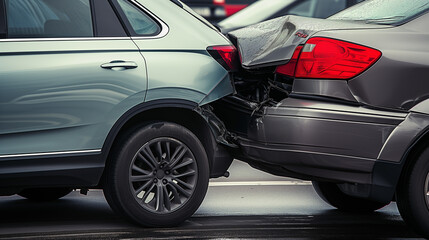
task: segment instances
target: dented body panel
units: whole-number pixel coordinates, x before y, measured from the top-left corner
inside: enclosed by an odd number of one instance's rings
[[[376,25],[372,25],[347,21],[343,21],[322,19],[318,19],[296,16],[285,16],[271,20],[231,32],[229,36],[234,39],[237,43],[238,48],[241,55],[243,68],[251,68],[276,65],[287,62],[291,57],[297,45],[304,44],[309,37],[320,31],[327,30],[332,30],[334,31],[346,29],[370,29],[387,28],[387,26]]]
[[[256,168],[278,175],[321,181],[331,181],[341,184],[349,184],[346,188],[353,189],[349,194],[382,202],[389,202],[393,197],[400,174],[410,151],[425,135],[429,128],[429,49],[427,44],[428,32],[423,23],[429,21],[429,13],[401,26],[369,24],[361,22],[315,19],[292,16],[287,16],[229,33],[240,52],[243,70],[253,73],[253,77],[243,76],[235,77],[237,95],[223,99],[214,104],[215,112],[225,124],[229,132],[236,134],[235,141],[240,150],[236,152],[236,157],[246,161]],[[306,79],[280,76],[274,73],[275,67],[287,63],[298,45],[303,45],[310,37],[324,37],[353,43],[379,50],[382,54],[378,61],[362,73],[348,80],[322,79]]]
[[[280,166],[301,176],[307,180],[310,176],[340,181],[351,181],[366,184],[371,183],[371,172],[379,154],[394,129],[405,120],[408,114],[375,110],[359,106],[351,106],[335,103],[327,103],[303,99],[287,98],[274,107],[265,107],[259,112],[252,115],[252,109],[248,108],[246,113],[246,107],[237,103],[234,99],[225,99],[222,108],[218,108],[219,116],[231,116],[225,118],[227,127],[237,133],[237,140],[244,154],[243,158],[248,158],[252,161],[261,161],[266,163]],[[232,116],[236,116],[235,122]]]

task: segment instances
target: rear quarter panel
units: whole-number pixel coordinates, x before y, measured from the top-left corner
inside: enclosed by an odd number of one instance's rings
[[[229,73],[206,52],[207,46],[226,45],[232,44],[220,33],[209,27],[170,1],[166,0],[157,1],[145,0],[139,0],[138,2],[162,20],[168,27],[168,35],[157,39],[147,39],[136,37],[133,39],[139,48],[147,63],[148,75],[148,87],[146,101],[151,101],[163,98],[179,99],[188,100],[201,104],[223,97],[233,92],[233,88],[229,78]],[[220,85],[225,87],[215,88]],[[206,98],[207,94],[211,96]]]
[[[382,56],[375,64],[362,74],[348,81],[348,85],[353,95],[358,101],[368,105],[386,108],[408,110],[420,102],[429,98],[429,43],[429,29],[422,24],[429,22],[429,13],[421,17],[401,26],[382,29],[372,29],[329,31],[323,31],[314,35],[344,40],[378,49],[382,52]]]

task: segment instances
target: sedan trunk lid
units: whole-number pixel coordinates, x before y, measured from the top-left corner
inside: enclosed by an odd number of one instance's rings
[[[296,16],[285,16],[257,24],[231,32],[228,35],[238,48],[243,68],[249,69],[279,65],[288,62],[292,56],[294,51],[297,46],[303,44],[314,34],[321,31],[344,30],[357,29],[380,28],[386,28],[386,25],[366,24],[364,22],[331,20],[327,19],[319,19]]]

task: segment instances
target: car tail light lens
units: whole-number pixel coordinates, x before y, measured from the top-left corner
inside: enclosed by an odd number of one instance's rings
[[[294,76],[295,74],[296,65],[298,60],[299,55],[303,47],[304,46],[298,46],[295,50],[290,60],[287,64],[279,66],[276,69],[276,73],[277,73],[289,76]]]
[[[207,50],[213,58],[221,64],[225,69],[229,71],[233,71],[237,70],[238,66],[238,56],[236,48],[233,46],[212,46],[207,48]]]
[[[308,40],[302,49],[300,54],[296,63],[293,63],[292,60],[286,64],[296,65],[295,70],[293,75],[288,75],[298,78],[338,79],[349,79],[354,77],[366,70],[380,58],[381,52],[375,49],[356,44],[328,38],[316,37]],[[282,67],[287,68],[281,65],[278,69]]]

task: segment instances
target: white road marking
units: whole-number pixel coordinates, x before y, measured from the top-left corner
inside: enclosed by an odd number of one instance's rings
[[[311,185],[311,181],[237,181],[233,182],[210,182],[209,185],[211,187],[215,187],[234,186],[296,186],[307,185]]]

